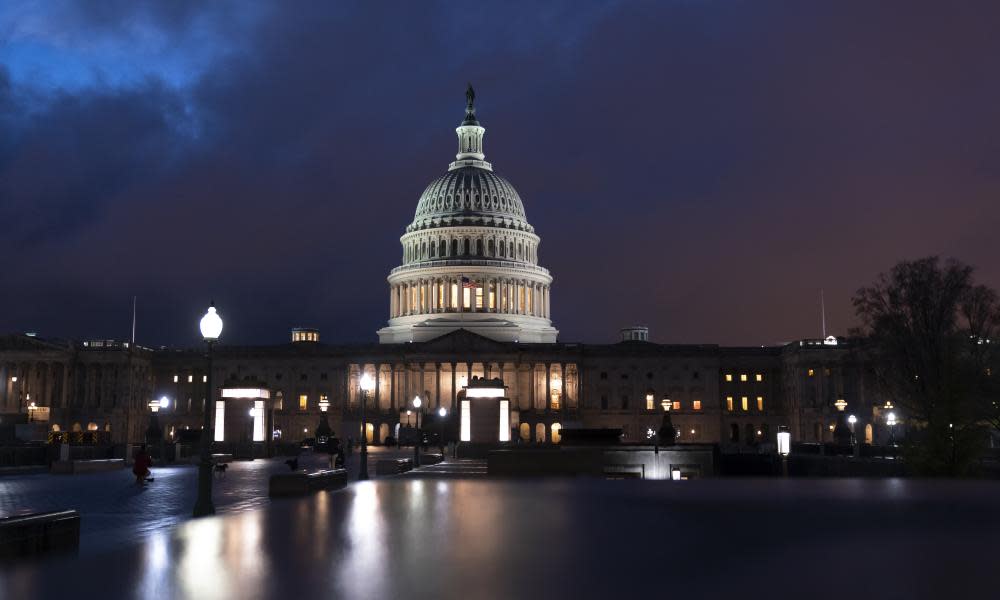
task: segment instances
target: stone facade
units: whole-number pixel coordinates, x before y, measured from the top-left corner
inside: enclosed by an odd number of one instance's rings
[[[814,339],[776,347],[727,348],[714,345],[669,345],[632,341],[609,344],[523,344],[493,340],[462,329],[423,343],[338,346],[306,341],[273,346],[217,347],[214,357],[215,400],[223,387],[252,387],[270,390],[268,409],[283,440],[295,441],[312,436],[320,420],[319,401],[329,401],[328,421],[339,437],[356,437],[360,429],[358,382],[363,371],[376,375],[376,389],[366,410],[373,444],[396,434],[396,425],[415,421],[412,398],[422,397],[422,425],[457,438],[456,396],[471,376],[502,377],[512,403],[514,436],[526,442],[556,443],[561,427],[621,427],[625,441],[641,442],[660,426],[664,396],[671,402],[672,418],[682,443],[719,443],[725,451],[750,451],[773,443],[779,425],[789,425],[796,442],[832,441],[831,427],[836,421],[834,402],[843,397],[848,403],[847,412],[856,415],[858,441],[885,441],[880,399],[871,394],[864,368],[844,341],[835,346]],[[148,402],[166,396],[169,405],[158,412],[160,424],[168,435],[184,428],[200,429],[205,391],[205,354],[200,350],[148,350],[106,341],[102,347],[8,335],[0,349],[0,405],[5,414],[27,418],[25,395],[50,410],[48,423],[64,430],[91,425],[111,430],[115,441],[138,441],[149,420]],[[249,401],[227,399],[226,419],[245,419],[249,431]],[[443,419],[437,413],[442,406],[448,413]]]

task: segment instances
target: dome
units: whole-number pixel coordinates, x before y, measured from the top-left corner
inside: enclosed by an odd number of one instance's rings
[[[470,225],[509,228],[530,232],[534,229],[527,223],[522,201],[514,188],[507,180],[488,169],[475,166],[462,166],[451,170],[428,185],[420,197],[413,222],[407,228],[408,232],[427,228]]]

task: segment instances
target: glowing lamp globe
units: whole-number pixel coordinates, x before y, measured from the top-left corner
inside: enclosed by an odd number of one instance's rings
[[[217,340],[221,334],[223,327],[223,323],[214,306],[210,305],[207,312],[202,318],[200,322],[200,330],[204,339],[209,342]]]
[[[443,407],[440,407],[438,411],[439,416],[443,418],[446,417],[447,413],[447,409]]]
[[[366,392],[370,392],[374,390],[375,384],[374,378],[368,373],[366,371],[361,378],[360,382],[360,386],[362,390]]]
[[[422,403],[421,397],[417,396],[413,399],[413,404],[414,408],[420,408]]]

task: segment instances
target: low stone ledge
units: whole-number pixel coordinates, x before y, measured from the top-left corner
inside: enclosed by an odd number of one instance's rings
[[[314,491],[341,489],[347,485],[347,471],[343,469],[331,469],[309,473],[303,470],[289,473],[273,474],[269,479],[269,497],[301,496]]]
[[[409,458],[402,458],[398,459],[381,459],[376,462],[376,476],[387,475],[397,475],[412,470],[413,466],[413,461]]]
[[[125,460],[119,459],[70,460],[58,461],[53,462],[51,467],[50,472],[54,474],[77,474],[118,470],[125,468]]]
[[[421,454],[421,465],[432,465],[441,463],[444,459],[442,454],[438,453],[429,453],[425,454]]]
[[[75,551],[79,547],[80,518],[76,510],[66,510],[9,517],[0,519],[0,561],[36,555]]]

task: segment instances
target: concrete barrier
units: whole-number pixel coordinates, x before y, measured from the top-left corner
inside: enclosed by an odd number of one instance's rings
[[[269,480],[269,497],[281,497],[305,495],[313,491],[339,489],[345,487],[347,483],[347,471],[343,469],[332,469],[308,473],[304,471],[299,471],[272,475]]]
[[[403,458],[399,459],[381,459],[376,462],[376,476],[387,475],[397,475],[412,470],[413,466],[413,461],[409,458]]]
[[[74,551],[79,547],[80,517],[76,510],[68,510],[9,517],[0,519],[0,560],[5,560],[34,555]]]
[[[124,459],[99,459],[95,460],[79,460],[57,461],[53,462],[51,467],[50,472],[54,474],[77,474],[118,470],[123,469],[125,465]]]

